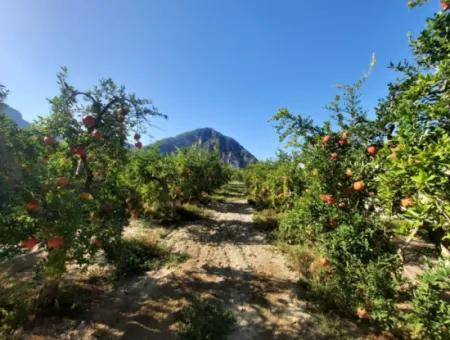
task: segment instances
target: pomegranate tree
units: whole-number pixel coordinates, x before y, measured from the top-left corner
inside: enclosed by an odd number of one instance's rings
[[[47,251],[47,257],[43,264],[44,281],[39,303],[44,306],[52,304],[55,298],[60,279],[65,271],[66,261],[73,261],[79,264],[88,264],[92,259],[92,255],[105,245],[112,247],[121,241],[121,233],[129,218],[126,201],[129,194],[127,187],[120,184],[120,172],[127,163],[127,154],[131,151],[128,142],[129,133],[144,129],[148,118],[161,115],[147,100],[138,98],[133,94],[126,93],[124,86],[118,86],[110,79],[102,80],[98,86],[88,91],[80,91],[66,83],[66,69],[59,74],[60,94],[51,99],[51,114],[37,123],[34,132],[40,159],[46,160],[37,164],[33,171],[37,181],[30,183],[24,196],[23,208],[28,221],[27,234],[22,243],[24,249],[33,249],[36,245]],[[18,227],[21,221],[17,220]]]

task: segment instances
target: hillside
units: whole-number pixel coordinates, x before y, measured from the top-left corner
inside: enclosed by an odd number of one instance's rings
[[[30,125],[30,123],[24,120],[21,113],[6,104],[0,104],[0,105],[4,106],[1,108],[3,112],[5,112],[7,116],[11,118],[21,129]]]
[[[256,157],[254,156],[242,146],[237,141],[230,137],[225,136],[212,128],[202,128],[183,133],[176,136],[158,141],[152,145],[158,145],[162,154],[167,154],[175,151],[179,148],[186,148],[196,144],[203,148],[211,150],[218,146],[220,151],[222,160],[228,164],[241,168],[257,161]]]

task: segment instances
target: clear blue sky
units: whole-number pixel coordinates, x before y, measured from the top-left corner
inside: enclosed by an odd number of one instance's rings
[[[275,132],[268,120],[280,107],[287,107],[293,112],[310,114],[320,122],[328,117],[323,108],[335,95],[335,84],[353,82],[365,72],[374,51],[379,62],[365,88],[365,102],[369,108],[374,106],[379,98],[386,94],[386,84],[395,74],[386,68],[390,61],[397,61],[409,56],[407,32],[417,33],[424,27],[426,18],[439,8],[439,0],[432,0],[428,5],[415,10],[408,10],[405,0],[181,0],[0,0],[0,81],[10,89],[9,104],[23,113],[25,119],[30,120],[49,111],[46,99],[58,93],[54,77],[62,64],[69,68],[71,83],[82,89],[89,87],[102,77],[111,77],[140,96],[151,98],[160,111],[170,116],[168,121],[158,120],[150,133],[157,139],[199,127],[212,127],[236,139],[258,157],[272,157],[279,145]]]

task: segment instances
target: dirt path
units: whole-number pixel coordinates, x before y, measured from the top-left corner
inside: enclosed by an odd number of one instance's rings
[[[148,273],[144,276],[129,282],[94,311],[92,318],[96,329],[96,335],[102,338],[141,339],[169,339],[176,338],[175,325],[175,314],[195,296],[218,298],[233,310],[238,320],[237,328],[230,339],[282,339],[315,338],[312,323],[312,317],[304,311],[304,303],[296,298],[295,292],[297,275],[289,269],[283,256],[267,242],[264,235],[254,230],[252,222],[252,210],[245,201],[236,199],[230,202],[218,203],[210,209],[210,219],[187,225],[172,231],[165,238],[165,242],[175,251],[187,253],[190,257],[187,261],[171,268],[165,268]]]

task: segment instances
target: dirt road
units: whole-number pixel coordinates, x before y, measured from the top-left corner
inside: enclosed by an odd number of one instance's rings
[[[190,256],[188,260],[174,267],[157,270],[129,282],[94,311],[91,325],[97,329],[96,335],[103,338],[140,339],[171,339],[176,337],[175,314],[195,296],[203,297],[214,297],[220,300],[235,313],[239,324],[230,339],[283,339],[316,338],[313,318],[305,312],[304,303],[296,298],[296,273],[290,270],[283,255],[270,245],[263,234],[254,230],[252,219],[252,210],[244,200],[235,199],[224,203],[217,203],[209,209],[210,218],[183,226],[168,233],[164,239],[165,243],[175,251],[184,252]]]

